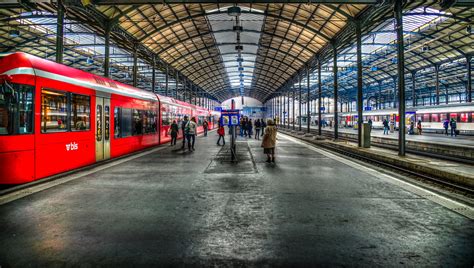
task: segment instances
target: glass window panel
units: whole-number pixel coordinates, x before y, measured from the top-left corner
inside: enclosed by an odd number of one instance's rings
[[[440,122],[440,118],[439,114],[432,114],[431,117],[431,122]]]
[[[25,134],[33,133],[33,126],[34,120],[33,103],[34,87],[32,86],[16,84],[3,84],[0,93],[0,135]]]
[[[127,137],[132,135],[132,110],[130,109],[122,109],[121,118],[122,116],[121,126],[122,128],[121,137]]]
[[[86,96],[82,95],[72,94],[71,99],[71,130],[76,131],[90,130],[90,96]]]
[[[62,132],[67,131],[67,97],[66,93],[54,91],[46,90],[42,90],[42,97],[41,120],[41,133],[58,132]]]
[[[115,107],[114,110],[114,137],[116,138],[120,138],[122,133],[121,132],[121,120],[122,122],[121,115],[121,108],[117,107]]]
[[[133,118],[132,131],[132,135],[142,135],[143,133],[143,111],[134,109],[133,112]]]
[[[461,113],[460,116],[460,122],[468,122],[468,115],[470,114],[466,113]]]

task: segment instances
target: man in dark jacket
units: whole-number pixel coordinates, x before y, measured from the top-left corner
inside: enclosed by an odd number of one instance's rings
[[[183,135],[183,141],[181,149],[185,149],[186,138],[184,137],[186,137],[185,128],[188,121],[188,116],[186,115],[185,114],[183,122],[181,124],[181,128]]]
[[[457,135],[456,130],[457,126],[457,122],[453,119],[455,118],[451,118],[450,124],[451,128],[451,136],[455,135],[454,136],[456,137]]]

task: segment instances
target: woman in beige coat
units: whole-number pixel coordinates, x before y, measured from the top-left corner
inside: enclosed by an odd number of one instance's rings
[[[267,154],[267,163],[273,162],[274,164],[275,160],[275,154],[276,140],[277,130],[273,120],[269,119],[267,121],[267,126],[264,130],[264,134],[261,147],[262,146],[264,149],[264,154]]]

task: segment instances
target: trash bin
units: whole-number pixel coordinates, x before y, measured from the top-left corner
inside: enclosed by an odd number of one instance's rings
[[[371,142],[371,127],[369,123],[363,123],[362,125],[362,129],[361,146],[364,148],[370,148]]]

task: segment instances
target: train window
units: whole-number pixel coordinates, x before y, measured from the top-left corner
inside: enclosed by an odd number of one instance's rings
[[[72,94],[71,99],[71,130],[75,131],[88,130],[90,129],[90,97],[82,95]]]
[[[5,84],[2,85],[0,93],[0,135],[25,134],[33,133],[33,124],[34,120],[33,115],[33,101],[34,87],[32,86],[16,84]]]
[[[63,132],[67,131],[67,118],[68,120],[67,111],[67,94],[63,92],[52,91],[48,90],[42,90],[42,97],[41,120],[41,133],[56,132]]]
[[[146,111],[143,113],[144,115],[143,119],[144,123],[144,128],[145,134],[152,133],[156,133],[156,128],[157,126],[156,121],[157,123],[156,113],[152,111]]]
[[[468,121],[469,114],[467,113],[460,113],[460,122],[468,122],[469,120]]]
[[[423,114],[423,118],[422,122],[430,122],[430,114]]]
[[[134,109],[133,111],[132,118],[132,135],[142,135],[143,133],[143,111]]]
[[[453,120],[458,121],[457,118],[458,114],[457,116],[457,113],[450,113],[449,115],[450,119],[455,119]]]
[[[445,122],[443,121],[447,120],[447,114],[445,113],[441,113],[439,118],[440,118],[440,122]]]
[[[121,136],[119,137],[127,137],[132,135],[132,110],[123,108],[121,114]]]
[[[116,138],[120,138],[122,133],[121,132],[121,123],[122,121],[121,110],[123,110],[119,107],[115,107],[114,110],[114,137]]]
[[[169,112],[163,111],[162,114],[162,126],[166,126],[170,125],[170,123],[172,119]]]
[[[440,122],[440,115],[438,114],[431,114],[431,122]]]

